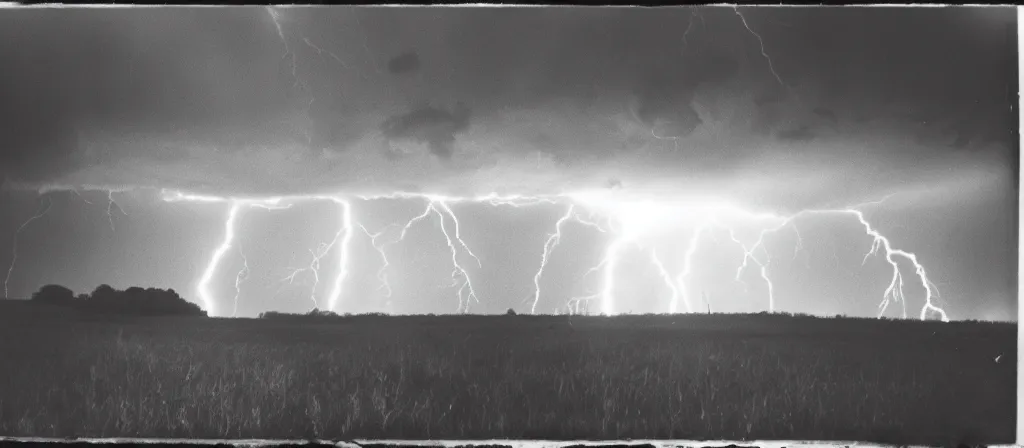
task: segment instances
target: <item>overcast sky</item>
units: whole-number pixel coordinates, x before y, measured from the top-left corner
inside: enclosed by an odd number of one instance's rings
[[[8,186],[72,185],[111,188],[175,188],[212,194],[245,195],[348,191],[379,193],[404,190],[473,194],[492,192],[547,193],[603,187],[616,180],[631,197],[667,197],[684,192],[723,195],[760,210],[779,212],[868,201],[898,194],[870,214],[895,246],[918,253],[954,317],[1015,316],[1017,140],[1016,126],[1016,15],[1013,8],[354,8],[234,8],[25,9],[0,11],[0,116],[0,163]],[[89,288],[99,283],[173,286],[186,294],[223,233],[224,205],[163,204],[150,194],[123,194],[128,216],[114,216],[128,230],[112,237],[106,215],[106,192],[85,193],[91,206],[70,195],[55,197],[52,213],[23,233],[21,265],[13,279],[20,296],[53,279]],[[499,313],[529,294],[543,241],[564,209],[540,207],[528,212],[466,205],[460,216],[467,243],[493,266],[476,273],[491,302],[482,309]],[[858,263],[872,242],[853,225],[810,222],[816,241],[804,234],[806,248],[832,240],[848,247],[852,265],[840,260],[829,278],[773,262],[780,278],[790,279],[791,310],[871,315],[891,272]],[[292,249],[297,259],[336,230],[337,211],[328,203],[280,213],[259,211],[244,219],[251,243],[271,250],[254,263],[286,266]],[[607,238],[580,227],[580,239],[559,248],[564,263],[551,277],[578,277],[598,260]],[[439,278],[422,272],[424,285],[448,282],[445,241],[426,225],[404,250],[437,255]],[[2,230],[9,236],[37,206],[35,195],[13,188],[4,194]],[[452,291],[441,288],[434,298],[410,298],[397,311],[448,311]],[[384,213],[391,205],[355,204],[360,216],[415,217],[423,205],[414,201]],[[247,310],[300,300],[273,298],[267,285]],[[224,264],[220,296],[232,295],[236,260]],[[310,230],[305,235],[256,237],[276,226]],[[818,269],[834,257],[811,248],[805,265]],[[141,268],[138,253],[163,261],[159,270]],[[357,258],[377,263],[372,247],[362,247]],[[772,246],[792,256],[782,231]],[[740,286],[717,295],[754,295]],[[563,285],[562,296],[591,286]],[[809,296],[832,296],[827,307]],[[709,255],[735,256],[712,246]]]

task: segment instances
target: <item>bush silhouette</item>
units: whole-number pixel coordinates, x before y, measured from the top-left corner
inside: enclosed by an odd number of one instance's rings
[[[338,314],[328,310],[320,310],[315,308],[305,314],[299,313],[290,313],[274,311],[261,312],[258,316],[259,319],[267,319],[279,321],[298,322],[321,321],[330,321],[340,318]]]
[[[307,313],[306,316],[324,317],[328,317],[337,316],[337,314],[331,311],[327,310],[320,310],[315,308]]]
[[[32,298],[42,303],[50,303],[71,304],[84,311],[123,314],[159,316],[177,315],[182,316],[207,316],[206,312],[197,305],[189,302],[182,298],[172,289],[130,287],[122,292],[108,285],[104,284],[94,289],[91,294],[80,294],[76,299],[71,289],[58,285],[46,285],[34,294]]]
[[[61,305],[71,305],[75,299],[74,292],[68,288],[58,285],[50,284],[42,287],[36,292],[32,294],[31,300],[42,303]]]
[[[512,316],[517,314],[514,309],[510,308],[509,308],[506,313],[506,315]]]

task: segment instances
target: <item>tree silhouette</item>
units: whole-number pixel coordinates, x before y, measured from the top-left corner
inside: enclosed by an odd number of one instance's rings
[[[102,284],[94,289],[90,296],[91,299],[96,300],[112,300],[116,296],[117,292],[114,288],[106,284]]]
[[[130,287],[122,292],[108,285],[104,284],[94,289],[91,294],[80,294],[76,300],[73,292],[68,288],[58,285],[46,285],[33,295],[33,299],[42,303],[51,303],[72,304],[85,311],[108,313],[142,315],[162,315],[207,316],[206,312],[197,305],[189,302],[182,298],[172,289],[166,290],[155,288]]]
[[[288,313],[273,311],[262,312],[257,317],[261,319],[270,319],[278,321],[306,322],[313,321],[331,321],[341,317],[338,314],[328,310],[320,310],[315,308],[305,313]]]
[[[36,292],[32,294],[31,300],[41,303],[64,305],[70,305],[75,299],[74,292],[68,288],[60,285],[50,284],[42,287]]]

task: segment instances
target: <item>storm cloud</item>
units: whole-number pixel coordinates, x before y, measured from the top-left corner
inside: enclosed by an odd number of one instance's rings
[[[382,132],[388,139],[407,139],[421,142],[427,144],[433,154],[448,161],[454,152],[455,134],[469,127],[469,111],[463,104],[459,104],[451,111],[430,106],[426,106],[388,119],[382,124]]]
[[[6,179],[27,183],[108,184],[171,187],[199,186],[243,195],[361,187],[484,190],[499,185],[544,190],[602,184],[612,175],[625,186],[678,188],[682,179],[720,182],[723,191],[761,177],[764,187],[781,194],[819,181],[774,169],[796,160],[816,176],[825,171],[835,180],[820,186],[852,195],[866,194],[901,171],[904,182],[929,178],[929,170],[961,162],[963,153],[1009,177],[1014,144],[1015,16],[1012,8],[513,8],[275,8],[226,8],[28,9],[0,13],[0,58],[7,62],[0,76],[3,151],[0,159]]]

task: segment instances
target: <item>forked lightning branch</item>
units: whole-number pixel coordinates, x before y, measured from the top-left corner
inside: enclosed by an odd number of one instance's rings
[[[599,273],[600,289],[596,294],[564,299],[562,309],[576,314],[582,309],[599,309],[603,315],[621,313],[621,299],[616,295],[617,270],[625,248],[639,249],[649,255],[650,269],[655,271],[672,297],[665,312],[695,312],[689,281],[696,260],[697,248],[716,231],[728,234],[728,240],[714,239],[717,244],[732,244],[742,249],[743,261],[734,267],[737,281],[747,269],[755,269],[768,289],[764,300],[769,311],[776,311],[775,290],[771,274],[771,258],[765,243],[768,238],[788,228],[798,236],[796,251],[804,244],[798,227],[801,222],[827,216],[848,218],[863,228],[864,264],[873,256],[881,256],[891,268],[892,274],[880,295],[877,315],[882,316],[891,305],[898,305],[904,318],[909,316],[905,285],[916,281],[924,290],[924,304],[916,315],[923,320],[934,316],[948,322],[948,315],[936,302],[938,292],[926,269],[914,253],[897,248],[891,240],[874,227],[865,215],[865,209],[882,205],[885,199],[840,208],[808,209],[789,215],[754,211],[731,202],[712,198],[680,198],[672,200],[631,199],[605,190],[580,191],[547,195],[490,195],[467,197],[401,192],[371,195],[305,195],[250,198],[207,196],[163,189],[161,197],[166,202],[209,202],[226,204],[222,242],[212,251],[196,290],[197,297],[210,315],[225,315],[229,305],[210,289],[225,255],[235,245],[237,224],[244,209],[256,207],[272,210],[286,210],[298,202],[328,201],[338,205],[337,230],[332,239],[311,252],[312,260],[308,267],[295,270],[289,280],[302,271],[310,271],[315,281],[310,306],[339,312],[346,310],[345,286],[350,273],[351,243],[358,233],[367,238],[379,254],[381,264],[376,277],[388,298],[392,292],[388,276],[388,249],[403,241],[411,228],[426,220],[436,219],[450,255],[452,286],[458,299],[456,312],[469,313],[472,303],[480,303],[470,272],[460,260],[460,254],[472,258],[478,269],[484,265],[461,236],[462,225],[451,205],[463,203],[516,208],[546,204],[566,207],[538,252],[538,267],[533,279],[534,290],[529,310],[535,314],[543,293],[539,284],[552,253],[557,249],[570,221],[596,229],[607,236],[602,258],[586,275]],[[396,222],[374,232],[357,222],[353,205],[384,200],[423,201],[423,211],[403,223]],[[675,254],[660,245],[657,237],[682,222],[695,223],[684,249]],[[320,261],[329,256],[337,258],[337,267],[334,273],[320,273]],[[662,259],[673,255],[682,258],[682,268],[670,273]],[[249,275],[247,261],[236,277],[236,292],[231,309],[237,310],[239,280]],[[315,285],[328,276],[330,284],[326,297],[317,298]],[[756,238],[740,239],[738,229],[757,228]],[[386,239],[385,231],[400,225],[402,229],[396,238]],[[912,265],[912,272],[904,272],[900,263]]]

